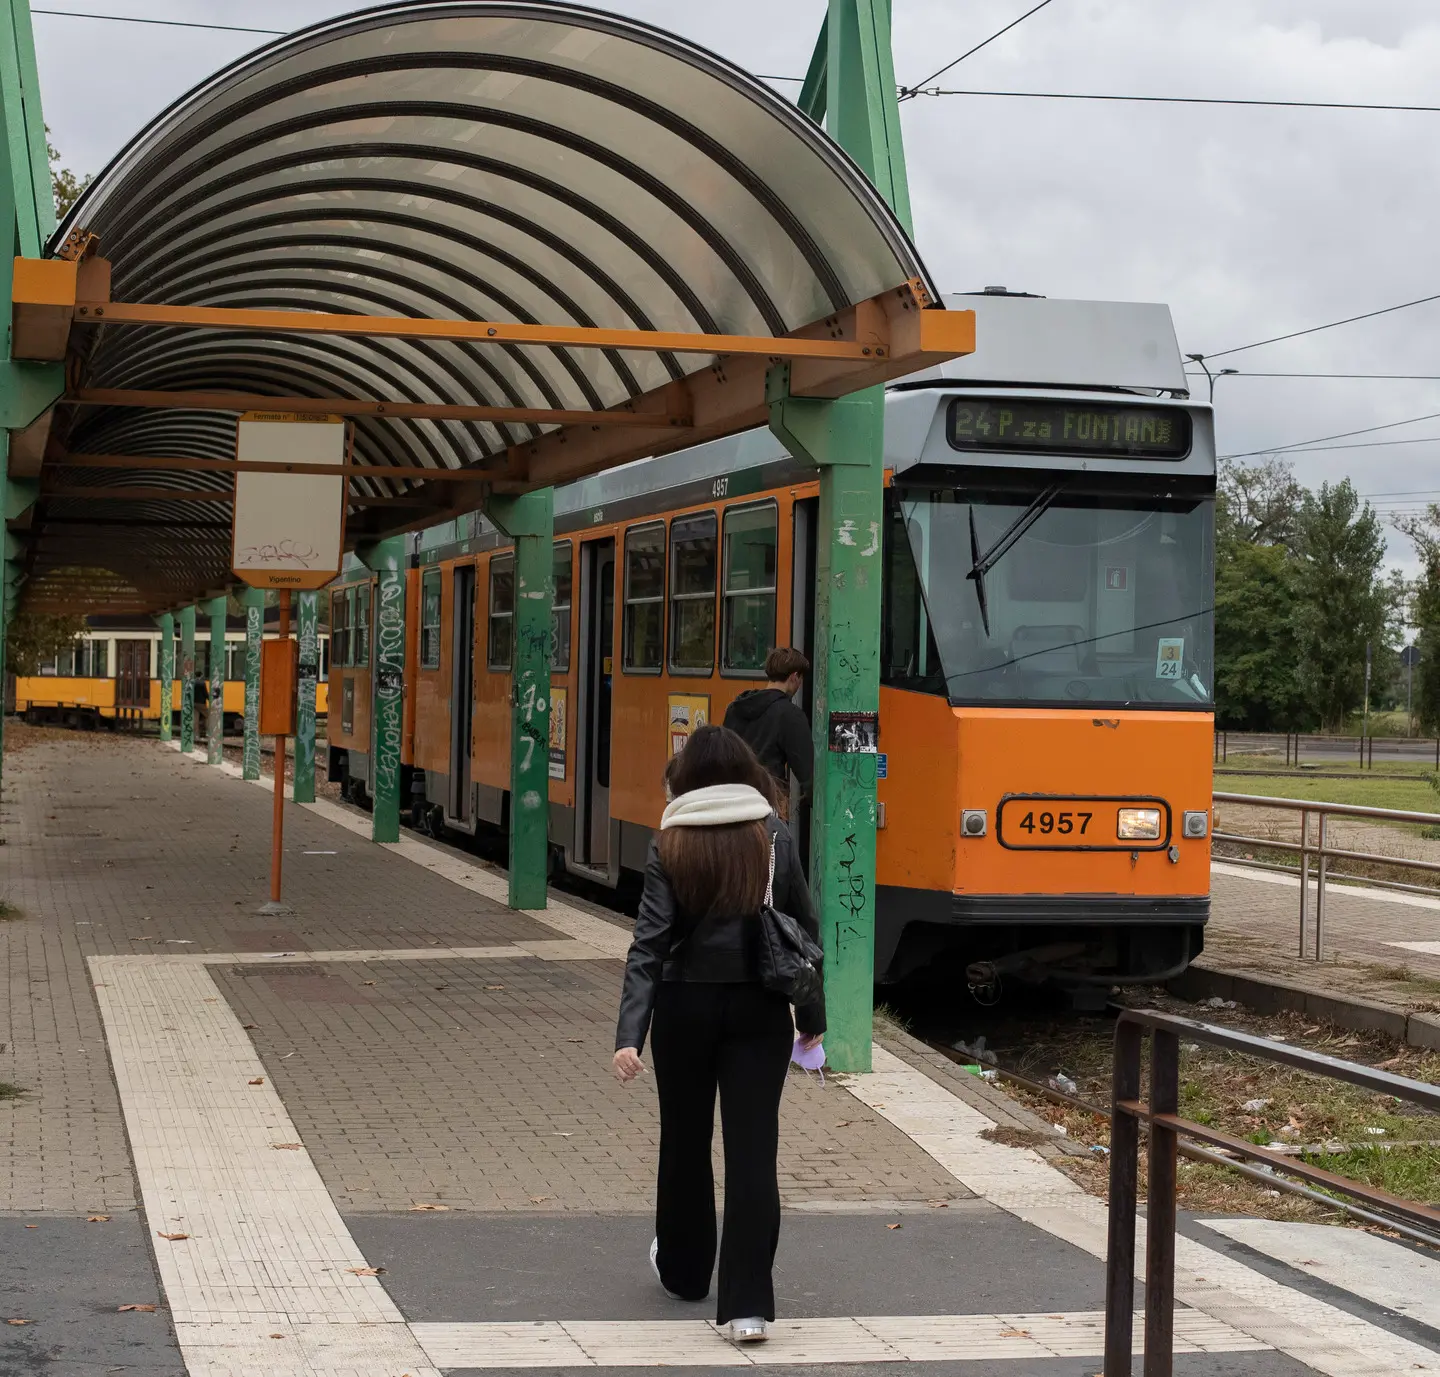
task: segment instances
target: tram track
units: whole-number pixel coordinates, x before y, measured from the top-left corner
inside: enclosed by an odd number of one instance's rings
[[[1192,1161],[1230,1170],[1266,1188],[1293,1195],[1330,1210],[1339,1211],[1365,1223],[1396,1232],[1416,1242],[1440,1250],[1440,1234],[1344,1200],[1278,1174],[1275,1170],[1253,1164],[1201,1145],[1182,1136],[1178,1145],[1179,1155]],[[1114,1117],[1109,1107],[1000,1065],[993,1053],[982,1052],[980,1064],[997,1078],[1064,1107],[1092,1115],[1109,1123]],[[954,1063],[966,1068],[978,1064],[945,1040],[922,1036],[921,1040]],[[1147,1131],[1142,1122],[1142,1134]]]

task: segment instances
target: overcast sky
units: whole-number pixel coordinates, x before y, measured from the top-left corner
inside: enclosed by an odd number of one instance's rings
[[[1130,105],[951,96],[908,101],[902,114],[920,250],[946,292],[997,284],[1051,296],[1168,302],[1184,351],[1212,353],[1440,291],[1440,114]],[[1440,104],[1440,6],[1429,0],[1055,0],[1050,5],[942,78],[946,88]],[[69,167],[97,171],[152,115],[212,71],[266,39],[262,37],[35,15],[46,119]],[[1250,451],[1440,413],[1440,382],[1241,378],[1225,378],[1216,391],[1220,452]],[[803,74],[825,5],[822,0],[610,0],[610,8],[676,30],[761,74]],[[1440,301],[1392,315],[1225,358],[1215,364],[1259,372],[1440,374]],[[1297,474],[1310,484],[1347,475],[1385,511],[1440,500],[1440,415],[1431,421],[1353,438],[1365,442],[1436,436],[1435,442],[1318,451],[1296,459]],[[894,0],[897,78],[915,83],[1028,9],[1034,0]],[[330,0],[34,0],[41,7],[288,29],[359,7]],[[1408,542],[1391,537],[1392,558],[1411,564]]]

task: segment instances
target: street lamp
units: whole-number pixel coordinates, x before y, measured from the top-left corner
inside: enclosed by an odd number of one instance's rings
[[[1224,368],[1213,374],[1208,366],[1204,355],[1197,353],[1186,354],[1187,359],[1197,363],[1205,374],[1209,384],[1209,400],[1213,405],[1215,386],[1218,379],[1227,376],[1238,375],[1239,370],[1232,368]]]

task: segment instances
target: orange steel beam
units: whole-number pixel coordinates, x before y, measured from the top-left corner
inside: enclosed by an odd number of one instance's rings
[[[280,473],[313,473],[313,467],[274,461],[239,461],[227,459],[175,456],[154,456],[78,453],[63,453],[50,457],[46,467],[104,468],[109,469],[234,473],[245,472]],[[371,465],[350,463],[326,467],[326,474],[341,474],[353,478],[470,483],[488,481],[489,475],[486,471],[440,469],[416,465]]]
[[[401,317],[385,317],[338,313],[85,301],[74,303],[74,324],[121,324],[256,331],[279,334],[299,333],[367,337],[408,338],[489,344],[608,349],[717,355],[753,355],[772,359],[797,358],[860,361],[887,353],[889,343],[882,337],[859,340],[736,335]]]
[[[688,417],[652,412],[567,410],[413,403],[334,398],[292,397],[212,391],[153,391],[122,389],[80,388],[69,392],[63,400],[75,405],[200,410],[289,412],[397,419],[609,427],[667,427],[688,425]]]

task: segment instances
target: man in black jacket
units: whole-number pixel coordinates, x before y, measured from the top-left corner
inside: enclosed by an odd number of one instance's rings
[[[801,651],[788,647],[777,647],[769,652],[765,664],[767,687],[743,692],[727,709],[723,725],[741,736],[778,783],[781,817],[788,820],[791,773],[800,784],[803,796],[809,796],[813,774],[813,750],[809,720],[792,701],[811,665]]]

